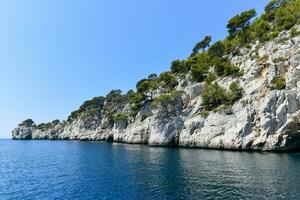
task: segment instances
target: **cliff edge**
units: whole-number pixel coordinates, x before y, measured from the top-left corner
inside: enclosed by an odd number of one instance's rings
[[[296,26],[287,30],[283,30],[271,39],[261,42],[257,40],[240,47],[235,52],[215,54],[219,52],[211,50],[214,44],[208,50],[204,48],[202,52],[194,52],[186,61],[177,61],[172,63],[172,71],[163,73],[159,77],[154,74],[138,83],[136,91],[129,91],[126,95],[118,90],[113,90],[105,97],[97,97],[86,102],[66,120],[61,122],[57,120],[49,123],[36,125],[32,120],[26,120],[11,132],[13,139],[22,139],[77,140],[84,140],[118,142],[133,144],[146,144],[154,146],[167,146],[243,150],[287,151],[300,149],[300,49],[300,26]],[[209,67],[203,67],[209,61]],[[218,57],[217,61],[211,62]]]

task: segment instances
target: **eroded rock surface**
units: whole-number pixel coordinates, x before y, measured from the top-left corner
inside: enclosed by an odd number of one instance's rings
[[[211,111],[206,117],[199,114],[202,108],[202,101],[200,95],[203,88],[203,83],[192,84],[188,77],[178,77],[178,90],[183,90],[184,94],[176,103],[177,107],[171,115],[155,109],[151,114],[146,115],[150,108],[146,105],[135,118],[116,122],[113,126],[107,126],[107,119],[99,117],[86,119],[80,118],[71,122],[60,123],[49,130],[40,130],[34,125],[29,126],[19,125],[12,133],[14,139],[34,139],[89,140],[130,143],[135,144],[147,144],[155,146],[172,146],[206,148],[241,150],[260,150],[281,151],[299,149],[300,145],[299,123],[300,115],[299,93],[300,89],[300,37],[289,38],[289,32],[282,32],[278,38],[265,44],[257,44],[248,49],[241,50],[242,54],[229,59],[244,72],[243,76],[238,78],[228,77],[217,79],[218,83],[227,88],[231,82],[238,80],[245,90],[245,95],[231,107],[215,112]],[[272,79],[279,75],[286,79],[286,88],[282,90],[275,90],[270,87]],[[123,112],[128,112],[128,105],[123,105],[117,108]]]

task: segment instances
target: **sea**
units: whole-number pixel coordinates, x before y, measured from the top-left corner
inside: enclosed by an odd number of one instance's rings
[[[114,199],[138,200],[149,199],[159,200],[164,199],[170,200],[185,199],[265,199],[300,199],[300,153],[243,152],[199,149],[171,148],[150,147],[145,145],[134,145],[99,142],[73,141],[18,141],[6,139],[8,140],[0,140],[0,200],[44,200],[63,199],[77,200]]]

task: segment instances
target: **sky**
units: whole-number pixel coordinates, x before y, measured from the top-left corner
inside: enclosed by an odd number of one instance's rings
[[[96,96],[105,96],[111,89],[120,89],[125,92],[135,87],[136,82],[152,73],[160,73],[168,70],[172,61],[176,59],[184,59],[190,54],[194,44],[207,35],[212,35],[214,42],[227,36],[226,24],[231,17],[243,11],[254,7],[260,15],[268,1],[264,0],[147,0],[15,0],[0,0],[0,138],[10,138],[12,129],[18,125],[23,119],[32,118],[36,123],[47,122],[56,119],[66,119],[70,112],[76,110],[83,102]]]

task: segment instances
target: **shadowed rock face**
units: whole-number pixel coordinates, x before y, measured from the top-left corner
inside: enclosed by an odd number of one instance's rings
[[[70,122],[60,123],[48,130],[40,130],[34,125],[28,126],[21,124],[11,132],[14,139],[34,139],[87,140],[130,143],[135,144],[146,144],[154,146],[172,146],[240,150],[260,150],[277,151],[298,150],[300,146],[299,122],[300,116],[299,92],[300,88],[300,37],[289,38],[289,32],[282,32],[279,37],[268,43],[252,45],[251,49],[241,49],[241,54],[230,58],[232,63],[239,67],[245,73],[240,77],[228,77],[218,78],[217,82],[224,87],[228,88],[233,81],[239,81],[245,91],[244,96],[231,107],[215,112],[211,112],[206,116],[198,115],[202,108],[202,101],[200,94],[203,88],[203,83],[192,84],[189,80],[189,74],[184,77],[177,77],[179,84],[176,88],[185,92],[165,109],[158,108],[149,113],[150,105],[144,105],[135,118],[120,120],[111,126],[107,126],[108,119],[103,116],[86,118],[80,117]],[[286,87],[282,90],[270,89],[271,82],[278,74],[286,79]],[[130,105],[127,104],[118,108],[123,113],[130,111]],[[259,58],[268,57],[263,63]],[[258,52],[258,57],[254,55]]]
[[[33,129],[28,127],[20,126],[16,128],[12,131],[13,139],[17,139],[28,140],[32,139],[32,135]]]

